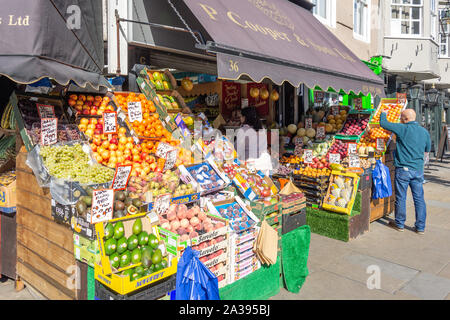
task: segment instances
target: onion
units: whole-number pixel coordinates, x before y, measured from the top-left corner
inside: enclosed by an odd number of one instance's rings
[[[181,220],[180,223],[181,227],[183,228],[187,228],[189,225],[189,220],[185,218]]]
[[[199,219],[196,217],[192,217],[194,218],[190,219],[190,224],[193,226],[195,226],[200,223]]]

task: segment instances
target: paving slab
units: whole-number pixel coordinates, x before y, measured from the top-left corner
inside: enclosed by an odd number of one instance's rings
[[[438,276],[443,277],[450,279],[450,261],[438,274]]]
[[[449,295],[450,291],[450,279],[442,277],[437,276],[433,274],[422,272],[409,282],[406,285],[401,291],[418,297],[425,300],[443,300]]]

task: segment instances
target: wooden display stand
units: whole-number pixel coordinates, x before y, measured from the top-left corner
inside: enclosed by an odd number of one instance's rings
[[[75,277],[75,267],[77,263],[74,256],[73,233],[69,228],[55,222],[51,215],[51,197],[49,189],[40,187],[32,171],[25,163],[27,154],[23,146],[16,159],[17,183],[17,274],[19,278],[18,288],[21,280],[30,285],[46,297],[50,299],[76,299],[83,298],[82,290],[69,289],[68,285]]]

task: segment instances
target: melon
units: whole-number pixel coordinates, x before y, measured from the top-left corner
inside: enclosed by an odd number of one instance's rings
[[[306,131],[306,136],[309,138],[314,138],[316,133],[316,131],[312,128],[308,128]]]
[[[306,129],[302,128],[299,128],[297,131],[297,136],[302,137],[304,137],[306,134]]]
[[[287,129],[289,133],[294,134],[297,132],[297,126],[294,124],[290,124]]]

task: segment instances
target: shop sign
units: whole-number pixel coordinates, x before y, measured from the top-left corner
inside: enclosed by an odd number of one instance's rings
[[[114,191],[113,189],[100,189],[93,191],[92,209],[91,216],[91,224],[97,223],[110,220],[113,216]]]
[[[357,144],[352,142],[348,143],[348,152],[349,156],[351,154],[357,154]]]
[[[303,162],[306,163],[313,163],[313,151],[309,149],[305,149],[303,155]]]
[[[360,166],[360,157],[357,155],[352,154],[350,155],[349,156],[349,167],[352,168],[359,168]]]
[[[36,104],[39,116],[41,119],[44,118],[55,118],[54,106],[50,105],[38,104]]]
[[[356,110],[362,110],[362,98],[357,98],[353,99],[354,101],[354,106]]]
[[[41,120],[41,144],[44,146],[55,144],[57,141],[57,133],[58,119],[56,118],[44,118],[42,119]]]
[[[128,102],[128,115],[130,123],[132,123],[135,121],[142,122],[143,117],[142,116],[142,109],[141,102]]]
[[[127,186],[131,174],[132,166],[130,165],[121,165],[117,166],[115,175],[113,181],[112,185],[112,189],[117,190],[125,190]]]
[[[385,140],[383,139],[377,138],[376,143],[376,148],[378,151],[382,151],[382,153],[385,149]]]
[[[340,154],[338,153],[330,153],[329,158],[330,165],[331,164],[340,164],[341,160]]]
[[[103,132],[104,134],[108,134],[117,133],[117,112],[111,111],[110,113],[109,111],[103,113]]]

